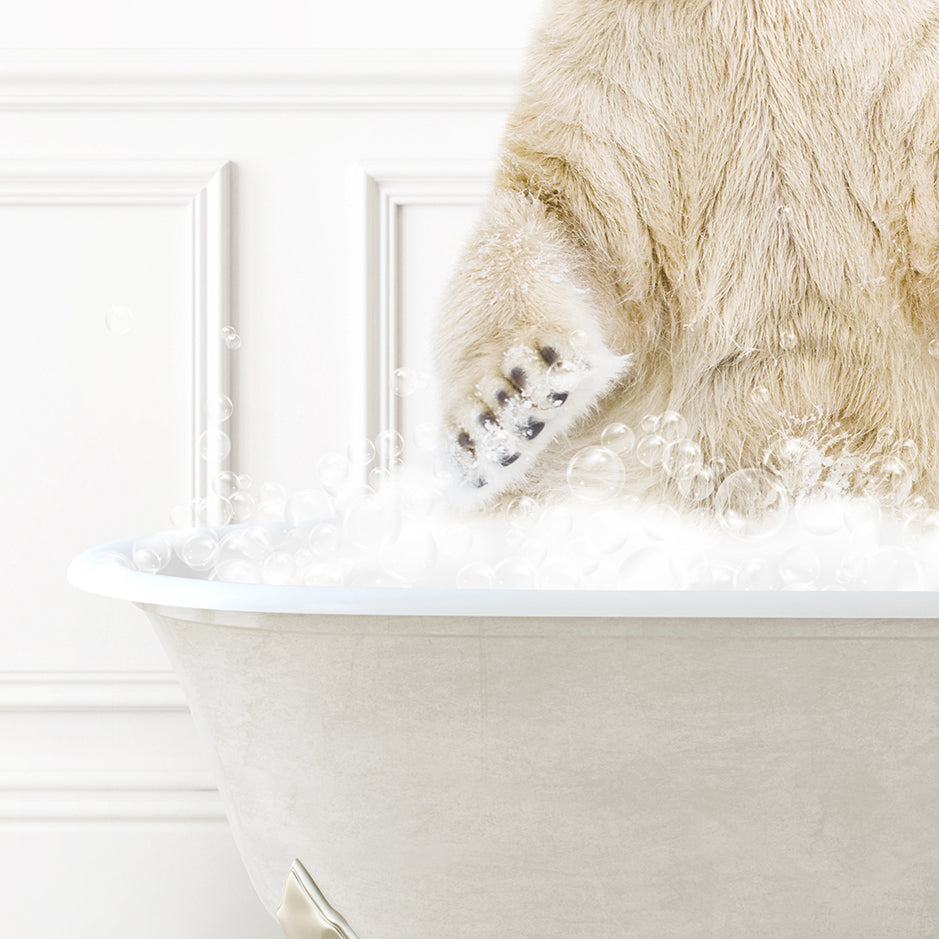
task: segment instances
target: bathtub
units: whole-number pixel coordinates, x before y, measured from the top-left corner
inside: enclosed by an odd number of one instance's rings
[[[213,749],[220,788],[240,852],[260,898],[293,939],[695,939],[936,937],[939,925],[939,593],[466,591],[267,587],[134,572],[108,562],[128,541],[86,552],[71,565],[68,579],[79,588],[133,602],[149,616],[184,686],[196,723]]]

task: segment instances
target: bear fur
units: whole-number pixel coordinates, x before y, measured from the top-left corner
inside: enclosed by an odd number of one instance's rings
[[[599,443],[604,426],[623,422],[641,436],[643,417],[674,410],[688,422],[685,433],[720,479],[747,467],[761,467],[773,445],[794,439],[823,457],[824,469],[811,483],[835,482],[845,491],[864,491],[872,462],[902,458],[916,494],[935,504],[939,493],[939,342],[939,259],[939,3],[932,0],[552,0],[529,50],[520,96],[508,119],[491,193],[449,285],[437,327],[435,349],[447,443],[467,502],[486,504],[524,493],[548,496],[563,489],[567,462],[583,447]],[[627,485],[633,493],[680,498],[669,473],[626,457]]]

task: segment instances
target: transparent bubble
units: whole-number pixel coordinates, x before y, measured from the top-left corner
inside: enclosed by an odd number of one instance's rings
[[[867,588],[878,590],[916,590],[922,587],[922,573],[914,554],[908,548],[900,546],[890,546],[877,551],[871,556],[867,569]]]
[[[177,553],[181,560],[190,568],[196,571],[205,571],[209,569],[215,564],[219,554],[220,546],[218,535],[211,529],[197,529],[186,536],[178,545]]]
[[[404,452],[404,439],[398,431],[391,429],[387,429],[380,432],[376,437],[375,444],[380,463],[385,466],[393,465],[401,460]]]
[[[640,420],[640,429],[646,434],[655,434],[658,430],[660,419],[659,415],[653,414],[647,414]]]
[[[239,491],[239,478],[237,474],[228,470],[224,470],[217,474],[211,483],[211,489],[218,495],[230,499],[235,493]]]
[[[230,558],[219,563],[214,569],[210,577],[211,580],[229,583],[259,583],[263,581],[260,567],[256,564],[246,560],[237,558]]]
[[[587,334],[584,330],[576,329],[570,333],[569,338],[571,345],[575,350],[584,351],[588,345],[588,338]]]
[[[153,535],[138,539],[132,544],[131,558],[137,570],[147,573],[157,573],[167,566],[171,558],[172,548],[169,540],[163,535]]]
[[[252,495],[246,492],[240,491],[235,493],[231,496],[229,501],[233,511],[233,519],[237,522],[246,522],[251,518],[256,509],[256,502]]]
[[[767,535],[777,530],[782,524],[790,506],[790,500],[784,487],[777,477],[765,470],[754,468],[745,468],[735,472],[722,481],[716,493],[714,505],[720,524],[728,533],[738,536]]]
[[[424,453],[434,453],[438,449],[440,442],[440,430],[435,424],[424,422],[417,425],[414,429],[412,435],[412,440],[417,450]]]
[[[171,511],[171,519],[175,528],[188,528],[203,527],[216,524],[221,525],[228,524],[233,518],[234,510],[230,499],[216,495],[206,498],[197,498],[192,500],[186,505],[175,506]]]
[[[531,497],[522,495],[514,498],[505,506],[504,514],[506,520],[511,527],[518,528],[529,528],[535,523],[540,507],[539,503]]]
[[[677,487],[682,496],[691,503],[699,503],[709,498],[715,490],[717,485],[717,478],[713,469],[708,466],[699,466],[689,465],[680,470],[676,478]]]
[[[716,561],[710,567],[709,588],[715,590],[731,590],[736,589],[739,575],[738,567],[726,561]]]
[[[648,434],[640,438],[636,448],[636,458],[643,465],[649,468],[659,467],[664,457],[667,441],[657,434]]]
[[[273,538],[269,531],[259,526],[252,526],[236,530],[223,536],[221,545],[223,553],[226,557],[238,557],[259,563],[273,548]]]
[[[797,494],[811,488],[821,475],[823,466],[821,455],[816,447],[803,438],[786,436],[775,439],[764,454],[763,463],[766,469],[775,474],[791,494]]]
[[[260,493],[260,499],[264,502],[277,502],[286,503],[287,496],[285,487],[279,483],[272,481],[268,481],[261,486]]]
[[[843,507],[845,523],[851,532],[860,533],[873,529],[879,524],[882,512],[879,504],[872,498],[854,498],[845,502]]]
[[[641,515],[641,527],[646,536],[654,541],[668,541],[675,532],[678,516],[676,510],[671,505],[663,504],[656,504]]]
[[[664,451],[662,463],[665,472],[670,476],[677,477],[684,474],[697,472],[703,469],[703,457],[700,447],[693,441],[682,438],[668,443]]]
[[[418,376],[412,369],[405,367],[399,367],[393,372],[394,388],[395,394],[401,397],[406,397],[415,393],[420,386],[420,380]]]
[[[673,410],[667,410],[660,417],[656,433],[668,443],[679,440],[686,437],[688,428],[686,419],[678,412]]]
[[[244,491],[249,490],[253,484],[253,480],[251,476],[247,474],[238,474],[238,486],[239,490]]]
[[[131,558],[124,554],[116,551],[111,551],[101,556],[97,563],[105,567],[127,569],[136,569]]]
[[[765,386],[758,386],[754,391],[752,397],[753,402],[758,405],[764,405],[769,403],[771,397],[769,389]]]
[[[274,550],[264,560],[262,566],[262,575],[264,584],[277,585],[289,585],[293,583],[296,576],[296,565],[294,557],[290,552],[279,550]]]
[[[482,562],[476,561],[466,565],[458,571],[456,578],[456,587],[462,589],[489,589],[496,586],[496,576],[492,567]]]
[[[240,348],[242,344],[242,339],[234,327],[229,324],[221,328],[221,337],[225,347],[231,350],[236,350]]]
[[[625,469],[618,455],[612,450],[606,447],[592,446],[579,450],[569,462],[566,474],[568,488],[574,497],[582,502],[595,503],[608,501],[621,491],[625,482]]]
[[[878,431],[876,438],[877,447],[882,451],[890,450],[894,448],[896,444],[897,438],[896,432],[892,429],[888,428],[884,428]]]
[[[927,348],[929,355],[935,358],[939,358],[939,339],[932,339],[929,343]]]
[[[839,490],[830,484],[826,484],[817,495],[800,500],[795,506],[796,517],[801,528],[813,535],[826,536],[834,534],[842,530],[846,526],[845,513],[845,501]]]
[[[841,560],[836,575],[837,582],[844,587],[864,588],[867,584],[869,562],[867,557],[859,552],[852,552]]]
[[[206,431],[200,436],[199,443],[200,454],[203,460],[218,459],[223,459],[228,456],[231,450],[231,440],[229,436],[222,431]]]
[[[387,540],[397,539],[401,529],[401,515],[399,506],[396,500],[378,494],[374,496],[360,496],[353,500],[346,508],[344,519],[343,532],[350,543],[361,548],[377,548]]]
[[[342,571],[334,565],[318,563],[313,563],[306,566],[301,572],[299,580],[303,585],[313,587],[341,587],[344,582],[344,576]]]
[[[443,527],[439,534],[438,542],[441,553],[447,557],[457,559],[466,557],[472,548],[474,537],[473,533],[468,525],[458,522],[454,522]]]
[[[919,456],[919,448],[915,441],[911,439],[906,439],[899,446],[897,454],[900,459],[908,464],[916,463],[915,462]]]
[[[815,583],[820,573],[821,567],[820,561],[816,552],[804,546],[796,546],[784,552],[779,561],[779,572],[784,584],[790,587],[806,587]]]
[[[613,423],[604,428],[601,434],[601,445],[619,454],[629,453],[633,449],[635,442],[635,434],[630,427],[622,423]]]
[[[862,466],[863,490],[865,495],[876,500],[885,505],[896,505],[902,502],[911,492],[913,481],[912,473],[907,464],[897,457],[888,454],[876,456]]]
[[[212,396],[206,404],[206,414],[209,419],[215,421],[222,423],[230,419],[233,413],[233,402],[228,396],[222,393],[219,393]]]
[[[738,589],[751,590],[772,590],[776,585],[776,575],[773,565],[765,558],[756,557],[745,560],[741,565],[737,574],[736,585]]]
[[[588,519],[584,527],[589,531],[591,539],[599,550],[609,555],[620,551],[630,539],[635,526],[634,518],[628,512],[610,507],[599,511]]]
[[[132,311],[127,308],[119,306],[115,306],[108,309],[105,314],[105,325],[109,333],[113,335],[125,335],[131,331],[134,325],[134,317]]]
[[[286,503],[285,516],[287,523],[292,526],[298,526],[307,523],[321,521],[331,518],[334,510],[332,501],[327,493],[321,489],[305,489],[292,494]]]
[[[913,519],[924,518],[930,511],[930,505],[922,495],[910,496],[903,504],[902,509],[903,516],[908,519]]]
[[[560,539],[569,535],[574,525],[574,517],[570,510],[562,505],[550,505],[541,512],[538,521],[538,530],[547,537],[551,539]]]
[[[495,582],[498,587],[509,589],[529,589],[535,586],[537,582],[537,566],[526,558],[510,557],[499,562],[494,568]]]
[[[374,459],[376,454],[376,450],[372,441],[367,438],[363,438],[348,445],[347,452],[348,461],[352,465],[358,467],[368,466]]]
[[[437,543],[432,534],[426,531],[404,529],[396,541],[386,543],[382,548],[380,557],[383,568],[387,571],[415,582],[423,579],[433,572],[438,558]]]
[[[790,351],[796,348],[799,342],[798,338],[795,332],[791,330],[784,330],[780,332],[779,341],[781,348],[785,350]]]
[[[307,544],[314,557],[319,559],[334,558],[338,553],[342,540],[342,529],[332,521],[319,521],[312,526],[307,537]]]
[[[350,470],[350,463],[346,456],[337,452],[328,452],[317,460],[314,474],[318,482],[334,495],[338,493],[342,488],[348,479]]]

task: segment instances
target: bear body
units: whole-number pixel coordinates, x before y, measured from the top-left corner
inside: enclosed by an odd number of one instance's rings
[[[520,492],[548,496],[563,488],[569,460],[619,422],[652,439],[652,459],[626,458],[627,485],[632,492],[699,504],[711,500],[721,480],[742,469],[776,467],[798,491],[830,483],[850,492],[873,490],[888,502],[919,495],[935,504],[939,487],[939,3],[932,0],[552,0],[529,52],[521,93],[507,123],[492,191],[448,288],[436,333],[437,368],[448,445],[467,502],[487,504]],[[670,442],[691,454],[684,468],[663,469],[661,456]],[[663,430],[663,413],[680,431]]]

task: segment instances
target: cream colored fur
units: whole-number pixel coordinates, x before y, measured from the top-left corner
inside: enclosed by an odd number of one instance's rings
[[[553,0],[530,51],[521,95],[508,121],[491,198],[452,281],[437,334],[437,364],[450,443],[480,501],[522,489],[538,494],[556,490],[571,455],[616,420],[637,429],[643,415],[673,409],[684,415],[708,459],[725,461],[728,471],[760,464],[768,445],[782,433],[803,436],[830,454],[847,445],[862,461],[882,448],[884,431],[915,443],[915,491],[935,502],[939,493],[939,364],[926,350],[939,325],[939,1],[903,0]],[[481,410],[498,419],[497,456],[511,449],[515,430],[497,395],[516,351],[549,346],[572,368],[570,397],[560,406],[526,402],[546,428],[505,468],[478,447]],[[633,490],[667,487],[661,472],[651,472],[628,460]]]

